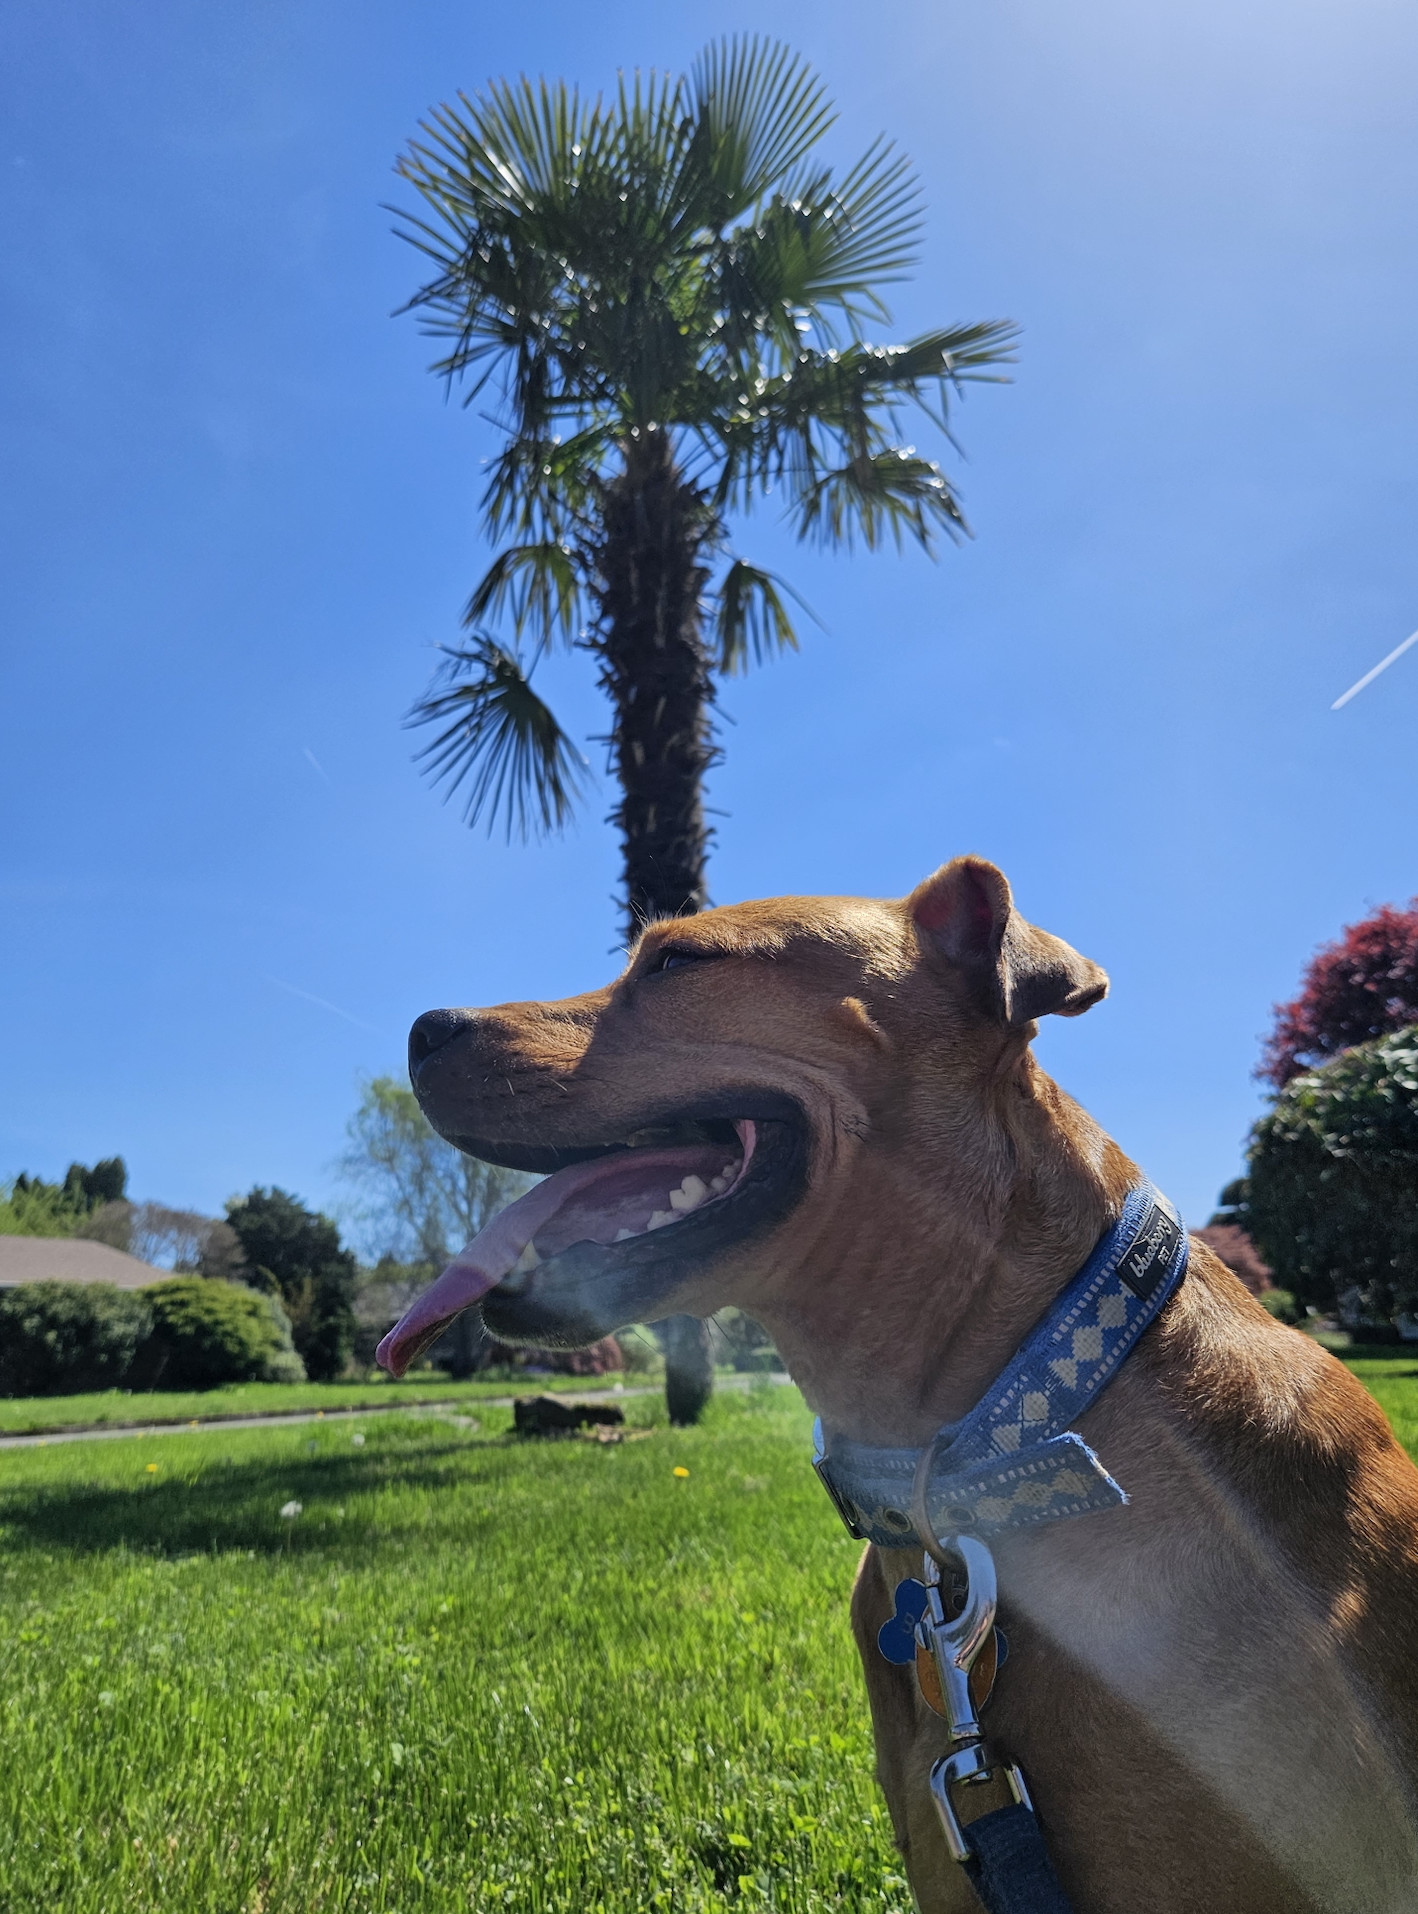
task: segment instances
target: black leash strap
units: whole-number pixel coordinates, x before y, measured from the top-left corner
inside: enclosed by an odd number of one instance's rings
[[[971,1853],[963,1866],[988,1914],[1072,1914],[1071,1905],[1064,1894],[1050,1861],[1035,1813],[1019,1803],[1013,1802],[966,1825],[963,1832]]]

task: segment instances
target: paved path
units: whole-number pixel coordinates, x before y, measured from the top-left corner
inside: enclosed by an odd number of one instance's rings
[[[451,1399],[430,1402],[380,1405],[364,1408],[342,1408],[323,1411],[280,1412],[237,1417],[220,1417],[187,1422],[116,1426],[101,1425],[42,1433],[0,1436],[0,1450],[79,1441],[189,1434],[209,1431],[297,1425],[319,1421],[330,1422],[391,1413],[421,1414],[455,1412],[466,1414],[482,1408],[510,1408],[517,1398],[508,1396]],[[575,1393],[556,1391],[556,1400],[572,1404],[614,1402],[661,1393],[661,1384]],[[749,1388],[756,1378],[738,1375],[716,1379],[716,1389]],[[768,1380],[781,1385],[791,1381],[787,1373],[773,1372]]]

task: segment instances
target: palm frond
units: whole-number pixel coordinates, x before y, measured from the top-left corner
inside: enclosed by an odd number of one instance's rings
[[[756,35],[738,35],[715,42],[698,57],[691,74],[691,92],[697,125],[700,164],[723,202],[717,223],[722,224],[755,204],[781,175],[794,167],[837,117],[821,83],[807,64],[784,44]]]
[[[998,369],[1015,363],[1019,327],[1012,321],[988,321],[966,326],[939,328],[907,342],[904,346],[862,350],[872,353],[874,364],[867,377],[880,390],[892,388],[917,396],[921,388],[939,381],[958,390],[964,383],[1008,383],[1008,375]]]
[[[470,597],[463,618],[464,627],[471,629],[505,612],[519,636],[530,626],[537,649],[550,645],[558,633],[567,644],[575,641],[581,626],[582,576],[574,553],[562,543],[545,541],[510,547],[496,558]]]
[[[757,397],[759,408],[782,413],[784,419],[804,420],[811,415],[829,426],[854,416],[864,404],[919,401],[928,388],[947,389],[985,380],[1000,383],[1006,376],[995,369],[1013,362],[1017,329],[1011,322],[998,321],[936,330],[899,346],[877,346],[858,341],[839,351],[802,352],[794,365],[776,380],[766,381]]]
[[[565,438],[545,438],[529,433],[510,434],[500,453],[490,463],[483,501],[489,533],[495,538],[511,532],[529,540],[563,543],[585,522],[598,493],[597,465],[613,443],[612,434],[600,424]]]
[[[976,325],[939,329],[901,346],[881,347],[858,341],[840,350],[803,349],[790,366],[774,376],[760,378],[735,395],[733,405],[701,431],[716,438],[724,456],[714,497],[717,507],[748,506],[756,488],[785,479],[799,503],[835,468],[892,453],[892,421],[904,405],[917,404],[949,435],[948,396],[966,383],[1004,378],[995,368],[1011,363],[1017,330],[1010,322],[986,322]]]
[[[573,810],[586,765],[546,704],[534,692],[519,660],[490,638],[478,635],[468,647],[446,651],[447,663],[429,694],[408,714],[407,725],[440,724],[444,728],[415,756],[434,783],[444,785],[446,801],[470,779],[463,816],[470,826],[486,817],[490,832],[501,818],[508,837],[547,836],[564,826]]]
[[[918,456],[912,447],[892,447],[853,459],[840,468],[822,473],[803,489],[799,502],[799,535],[825,546],[842,546],[851,551],[858,535],[868,550],[875,550],[890,538],[898,548],[908,535],[928,551],[934,550],[934,532],[942,528],[955,541],[970,531],[948,480],[935,463]]]
[[[733,239],[739,251],[756,259],[760,275],[780,260],[781,295],[821,327],[835,306],[853,315],[865,311],[888,316],[875,287],[901,280],[915,260],[922,215],[920,186],[908,161],[886,140],[878,140],[843,180],[837,181],[828,168],[798,169]]]
[[[674,482],[697,512],[691,596],[723,547],[725,514],[776,488],[803,539],[868,545],[964,535],[965,523],[947,476],[908,445],[902,412],[920,406],[950,439],[949,404],[968,381],[1002,378],[1016,333],[1006,322],[938,329],[897,347],[868,343],[867,319],[886,316],[882,290],[913,262],[920,233],[920,194],[907,160],[882,140],[839,176],[813,152],[835,117],[819,79],[780,42],[745,34],[708,47],[688,77],[633,73],[593,103],[557,82],[500,82],[431,113],[398,165],[415,203],[399,228],[429,272],[410,304],[437,345],[436,371],[485,401],[500,438],[481,501],[483,525],[502,549],[468,601],[468,638],[409,720],[433,728],[418,759],[437,782],[465,797],[469,822],[485,817],[522,832],[555,830],[569,812],[584,763],[528,681],[531,660],[549,642],[574,642],[588,607],[594,632],[607,629],[603,558],[633,559],[637,530],[609,509],[647,428],[660,430]],[[764,570],[734,560],[711,595],[719,671],[731,674],[795,642],[789,589]],[[510,650],[483,634],[483,620],[506,619]]]
[[[739,675],[747,670],[750,663],[761,664],[775,651],[797,649],[798,639],[779,589],[788,593],[820,624],[799,595],[774,575],[737,558],[729,567],[717,590],[717,610],[713,625],[719,671],[725,675]]]

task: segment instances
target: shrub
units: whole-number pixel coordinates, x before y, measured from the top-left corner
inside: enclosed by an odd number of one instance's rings
[[[769,1334],[757,1322],[734,1306],[719,1311],[710,1321],[716,1345],[715,1353],[720,1360],[727,1360],[738,1373],[768,1373],[783,1366]]]
[[[1384,1318],[1418,1301],[1418,1025],[1354,1047],[1320,1069],[1292,1079],[1252,1133],[1244,1221],[1281,1283],[1302,1301],[1332,1308],[1339,1293],[1355,1287],[1363,1293],[1367,1312]]]
[[[155,1284],[142,1292],[152,1312],[152,1331],[132,1369],[135,1382],[146,1387],[197,1389],[253,1380],[304,1380],[305,1370],[292,1349],[289,1323],[276,1300],[236,1284],[196,1277],[177,1277]]]
[[[7,1396],[52,1395],[86,1392],[114,1387],[123,1382],[152,1324],[152,1313],[143,1293],[122,1290],[113,1285],[46,1282],[21,1285],[0,1291],[0,1394]]]
[[[627,1374],[642,1376],[659,1376],[663,1370],[663,1360],[653,1333],[648,1326],[636,1324],[619,1330],[617,1338],[621,1348],[624,1367]]]
[[[1290,1326],[1297,1326],[1304,1320],[1305,1312],[1292,1291],[1273,1287],[1258,1294],[1258,1299],[1266,1310],[1279,1321]]]

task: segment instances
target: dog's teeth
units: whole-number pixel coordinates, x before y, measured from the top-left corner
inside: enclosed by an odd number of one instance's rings
[[[673,1222],[677,1219],[673,1210],[656,1210],[650,1217],[646,1227],[648,1231],[653,1231]]]
[[[680,1188],[670,1194],[669,1201],[673,1210],[682,1213],[688,1212],[698,1207],[708,1195],[708,1186],[698,1175],[690,1174],[684,1178]]]
[[[619,1243],[631,1239],[637,1233],[627,1228],[623,1227],[616,1232],[613,1241],[615,1243]]]
[[[540,1265],[541,1259],[533,1244],[529,1241],[513,1266],[513,1273],[523,1273],[533,1271]]]

